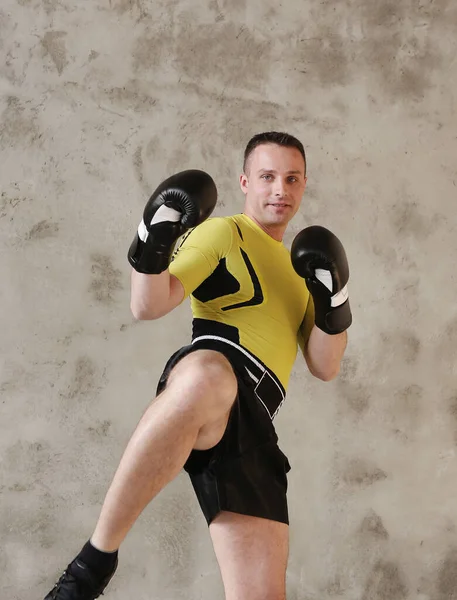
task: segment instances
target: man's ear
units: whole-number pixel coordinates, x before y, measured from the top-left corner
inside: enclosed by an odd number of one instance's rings
[[[243,172],[240,176],[239,180],[241,189],[245,195],[247,193],[248,185],[248,178],[246,174],[244,173]]]

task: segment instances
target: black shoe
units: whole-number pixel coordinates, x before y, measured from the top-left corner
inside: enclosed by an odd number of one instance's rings
[[[54,587],[43,600],[94,600],[102,594],[115,572],[118,564],[117,560],[111,572],[101,580],[95,578],[94,574],[90,571],[88,566],[77,557],[68,566]]]

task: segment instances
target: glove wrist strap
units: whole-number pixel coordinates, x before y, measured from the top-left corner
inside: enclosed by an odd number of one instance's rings
[[[128,254],[128,259],[131,266],[138,272],[146,274],[160,274],[168,268],[173,250],[175,244],[168,245],[158,244],[153,246],[149,243],[150,239],[145,243],[140,240],[138,236],[136,236],[130,247]]]
[[[319,310],[315,306],[315,322],[316,326],[326,333],[332,335],[338,334],[348,329],[352,322],[352,315],[348,298],[344,303],[335,308],[328,307],[326,310]]]

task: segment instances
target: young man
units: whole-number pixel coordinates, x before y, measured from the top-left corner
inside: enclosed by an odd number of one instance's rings
[[[268,132],[253,137],[247,145],[240,184],[246,200],[243,214],[208,219],[216,204],[216,187],[210,176],[201,171],[186,171],[172,176],[160,185],[146,205],[143,220],[128,253],[132,269],[131,308],[136,319],[156,319],[170,312],[190,294],[193,317],[192,343],[180,349],[170,358],[158,383],[157,396],[144,414],[125,451],[107,495],[94,533],[45,600],[92,600],[102,593],[116,570],[118,548],[145,506],[184,468],[188,473],[207,522],[222,576],[227,600],[284,600],[288,545],[287,474],[291,467],[278,446],[273,420],[284,400],[290,374],[299,345],[312,375],[326,381],[336,377],[346,345],[346,331],[352,320],[347,293],[348,267],[343,246],[331,232],[319,226],[306,228],[296,236],[290,253],[282,242],[284,232],[300,206],[306,183],[306,156],[301,142],[286,133]],[[178,249],[171,254],[179,237]]]

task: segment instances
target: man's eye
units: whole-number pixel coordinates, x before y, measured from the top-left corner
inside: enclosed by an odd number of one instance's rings
[[[262,175],[262,178],[267,179],[267,178],[271,178],[272,177],[271,174],[266,174]]]

